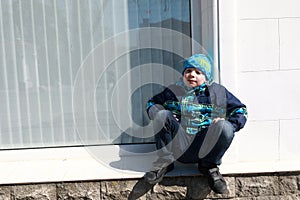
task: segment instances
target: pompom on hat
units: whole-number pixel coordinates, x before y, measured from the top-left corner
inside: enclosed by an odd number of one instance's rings
[[[184,74],[185,70],[188,68],[196,68],[203,72],[206,77],[206,78],[209,83],[213,81],[212,70],[212,65],[210,60],[206,55],[202,54],[194,54],[194,55],[188,58],[186,58],[184,62],[182,74]]]

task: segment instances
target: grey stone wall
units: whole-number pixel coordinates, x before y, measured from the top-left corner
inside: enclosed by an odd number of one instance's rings
[[[300,200],[300,172],[293,172],[289,173],[257,174],[230,175],[226,175],[225,178],[228,184],[229,189],[227,193],[222,195],[218,195],[209,190],[206,178],[201,176],[185,177],[167,177],[159,184],[153,186],[145,183],[143,179],[133,180],[108,180],[84,182],[52,183],[29,184],[15,185],[6,185],[0,186],[0,200],[54,200],[58,199],[77,200],[83,200],[114,199],[118,200],[127,199],[134,200],[132,199],[149,200],[162,199],[166,200],[171,199],[222,199],[245,200]]]

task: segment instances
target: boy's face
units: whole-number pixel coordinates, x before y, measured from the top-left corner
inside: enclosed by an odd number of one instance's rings
[[[187,68],[184,72],[183,77],[183,81],[185,85],[193,88],[202,85],[206,80],[206,78],[202,71],[196,68]]]

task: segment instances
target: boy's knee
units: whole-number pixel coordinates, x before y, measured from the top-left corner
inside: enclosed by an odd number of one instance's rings
[[[167,119],[172,116],[173,116],[172,112],[168,110],[161,110],[158,112],[157,113],[155,117],[156,119],[162,121],[166,121],[166,119]]]
[[[234,136],[234,129],[232,125],[229,121],[225,120],[221,120],[216,123],[218,123],[218,127],[219,126],[222,128],[221,137],[227,140],[232,140]]]

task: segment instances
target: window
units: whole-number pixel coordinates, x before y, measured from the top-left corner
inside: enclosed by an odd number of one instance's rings
[[[145,111],[145,103],[149,97],[159,91],[164,85],[158,83],[176,80],[181,67],[177,64],[183,57],[199,51],[204,47],[213,58],[216,50],[215,32],[212,1],[184,0],[125,0],[63,1],[51,0],[19,1],[0,1],[0,103],[0,132],[1,149],[67,146],[102,144],[144,143],[153,141],[151,137],[130,137],[120,125],[128,120],[123,118],[123,106],[130,117],[128,128],[135,125],[144,126],[149,123]],[[124,98],[119,88],[120,84],[130,93],[129,98]],[[170,66],[171,71],[162,70],[158,67]],[[156,81],[145,83],[143,79],[149,78]]]

